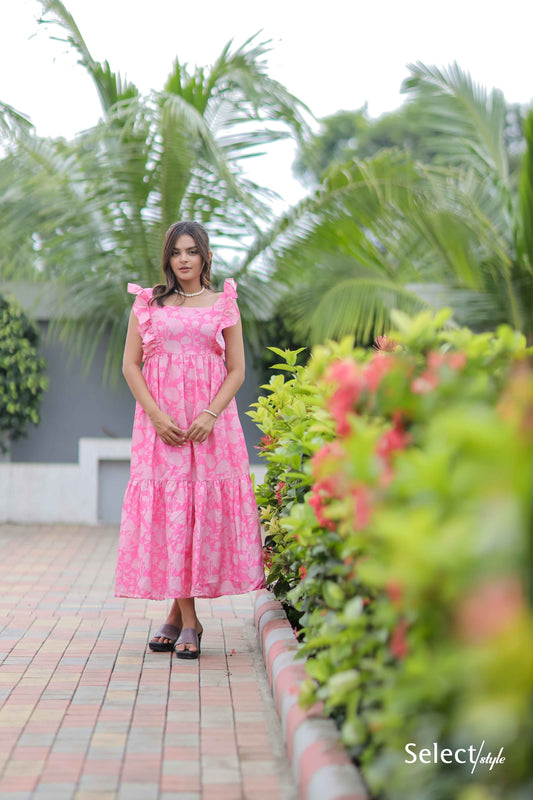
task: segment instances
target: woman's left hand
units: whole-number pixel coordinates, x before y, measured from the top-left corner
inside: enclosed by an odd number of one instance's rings
[[[216,418],[206,412],[202,412],[191,424],[185,434],[185,438],[191,441],[200,442],[204,442],[213,428],[216,421]]]

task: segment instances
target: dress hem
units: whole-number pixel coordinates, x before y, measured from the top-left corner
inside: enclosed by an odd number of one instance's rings
[[[240,595],[266,588],[266,578],[255,583],[249,588],[238,591],[226,592],[219,592],[207,594],[195,594],[195,593],[183,595],[169,594],[158,595],[150,594],[119,594],[115,592],[114,596],[118,598],[131,599],[135,599],[154,600],[159,601],[171,599],[186,599],[190,598],[201,599],[215,599],[220,597]]]

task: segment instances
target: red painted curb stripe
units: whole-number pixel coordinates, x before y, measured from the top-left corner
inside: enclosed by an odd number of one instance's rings
[[[283,652],[292,651],[296,651],[297,647],[295,643],[289,639],[285,639],[277,642],[274,642],[268,649],[267,659],[266,664],[269,675],[272,675],[273,662],[275,658]]]
[[[314,773],[323,767],[335,764],[340,765],[351,764],[346,752],[337,740],[321,740],[309,745],[302,754],[298,766],[301,797],[306,797],[308,784]]]
[[[278,602],[270,591],[264,589],[257,591],[254,601],[254,622],[257,626],[257,621],[259,613],[261,608],[265,603],[272,602]]]
[[[264,626],[262,632],[262,650],[265,655],[265,641],[268,634],[272,631],[278,629],[287,629],[292,630],[290,624],[287,619],[275,619],[267,622]]]
[[[296,695],[299,695],[299,685],[307,676],[305,669],[303,664],[293,664],[281,670],[277,676],[274,688],[275,697],[278,714],[281,712],[281,699],[284,692]]]
[[[282,604],[278,601],[269,601],[264,603],[257,609],[255,617],[255,623],[258,627],[259,622],[262,617],[266,612],[274,610],[276,611],[283,610]]]
[[[305,710],[300,707],[298,703],[294,704],[289,710],[286,717],[286,727],[285,732],[288,752],[291,763],[293,759],[293,742],[295,733],[300,724],[306,720],[312,718],[324,719],[323,708],[323,702],[314,704],[311,708]]]
[[[259,638],[259,622],[263,615],[269,611],[283,610],[281,603],[275,600],[267,600],[254,608],[254,618],[269,682],[272,689],[279,717],[285,728],[286,747],[290,762],[295,769],[299,785],[299,797],[304,800],[311,779],[322,768],[340,765],[353,765],[340,739],[322,739],[311,744],[304,750],[297,764],[293,764],[295,733],[303,722],[312,718],[325,719],[323,712],[323,703],[317,703],[308,710],[301,709],[297,702],[292,705],[286,714],[285,720],[281,719],[281,701],[286,693],[298,697],[301,683],[307,676],[304,662],[292,663],[282,668],[276,675],[275,687],[273,681],[274,662],[278,656],[297,648],[296,636],[284,638],[274,642],[266,649],[265,644],[267,636],[274,631],[292,628],[286,617],[272,620],[266,622]],[[348,795],[344,794],[328,797],[329,800],[366,800],[366,794],[357,793]],[[263,590],[258,596],[271,595],[267,590]]]

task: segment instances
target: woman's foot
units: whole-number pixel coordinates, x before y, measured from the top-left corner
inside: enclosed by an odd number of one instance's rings
[[[177,600],[174,600],[164,625],[172,626],[175,630],[165,630],[163,625],[154,637],[153,636],[149,643],[150,648],[158,651],[162,649],[161,644],[166,652],[172,650],[182,628],[182,617],[180,608]],[[156,645],[155,649],[151,645]],[[166,633],[169,635],[161,635]]]
[[[204,629],[198,619],[192,620],[186,620],[184,617],[182,632],[174,648],[178,658],[197,658],[200,652],[201,637]],[[183,641],[179,640],[183,637]],[[187,632],[192,631],[192,634]]]

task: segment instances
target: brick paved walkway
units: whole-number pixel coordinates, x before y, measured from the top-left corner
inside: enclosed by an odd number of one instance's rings
[[[114,598],[113,589],[117,528],[1,525],[0,534],[0,800],[182,800],[297,800],[282,742],[281,731],[258,650],[252,620],[253,595],[198,601],[199,616],[205,626],[201,660],[188,662],[147,650],[147,642],[165,616],[166,603]]]

